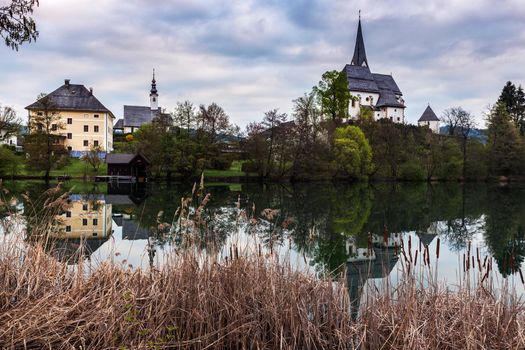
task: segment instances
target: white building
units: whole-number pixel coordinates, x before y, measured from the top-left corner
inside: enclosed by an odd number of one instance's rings
[[[421,116],[418,121],[418,126],[423,127],[427,127],[433,132],[437,134],[439,134],[439,123],[440,121],[430,106],[429,104]]]
[[[404,111],[406,107],[402,97],[403,95],[392,76],[383,74],[371,73],[367,59],[365,49],[361,26],[361,20],[359,20],[355,47],[353,57],[351,63],[346,65],[342,71],[346,75],[350,92],[357,99],[350,102],[349,111],[350,118],[356,118],[360,115],[361,108],[368,108],[372,110],[375,120],[385,118],[397,123],[404,123],[405,115]]]

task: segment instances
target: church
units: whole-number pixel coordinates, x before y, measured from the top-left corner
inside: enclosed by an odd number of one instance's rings
[[[155,77],[155,70],[153,70],[153,75],[149,97],[150,97],[150,106],[136,106],[124,105],[123,117],[116,122],[114,129],[116,133],[132,133],[139,129],[144,124],[151,123],[154,118],[161,116],[162,110],[158,105],[158,94]]]
[[[346,75],[350,92],[356,99],[350,102],[349,111],[349,117],[356,119],[360,114],[361,108],[368,108],[372,111],[375,120],[385,118],[397,123],[405,123],[405,104],[402,93],[392,76],[386,74],[372,73],[367,59],[364,42],[360,17],[359,19],[355,47],[353,57],[350,64],[345,66],[342,72]]]

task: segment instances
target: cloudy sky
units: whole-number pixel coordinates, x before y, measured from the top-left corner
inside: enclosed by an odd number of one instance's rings
[[[65,78],[94,89],[95,95],[118,117],[122,116],[124,104],[148,105],[151,70],[156,67],[160,106],[171,112],[178,101],[189,100],[196,104],[216,102],[225,108],[233,121],[243,126],[262,117],[264,111],[275,108],[290,114],[293,99],[310,90],[326,70],[342,69],[352,56],[357,26],[358,10],[362,10],[363,28],[368,59],[372,72],[392,74],[403,92],[408,107],[406,111],[409,122],[415,122],[429,102],[439,116],[446,107],[460,105],[477,115],[482,126],[482,114],[488,105],[496,100],[506,80],[525,85],[525,0],[373,0],[227,0],[170,0],[41,0],[35,15],[40,35],[36,43],[22,45],[18,53],[0,45],[0,104],[15,107],[20,116],[25,116],[24,107],[32,102],[40,92],[50,92],[62,85]]]

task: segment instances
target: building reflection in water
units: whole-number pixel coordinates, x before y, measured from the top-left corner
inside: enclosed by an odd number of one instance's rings
[[[94,252],[108,240],[112,233],[112,205],[106,203],[104,194],[92,194],[88,195],[72,194],[68,197],[69,208],[57,218],[58,228],[53,235],[54,239],[52,252],[55,256],[71,264],[77,263],[81,256],[89,258],[93,252]]]
[[[369,234],[367,244],[359,244],[354,236],[350,237],[346,240],[346,251],[348,255],[347,266],[347,284],[351,305],[351,313],[353,320],[357,319],[359,312],[359,308],[364,287],[368,279],[380,279],[389,276],[394,267],[397,263],[399,258],[400,249],[402,242],[402,233],[384,233],[383,235]],[[418,232],[416,233],[423,246],[429,245],[436,236],[435,227],[431,226],[426,232]]]

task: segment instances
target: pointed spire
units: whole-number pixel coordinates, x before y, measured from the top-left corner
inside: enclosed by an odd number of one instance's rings
[[[359,18],[358,27],[355,46],[354,53],[351,63],[351,65],[368,67],[368,62],[366,56],[366,54],[362,32],[361,21],[361,12],[359,9]]]
[[[151,89],[150,93],[153,94],[157,94],[156,82],[155,77],[155,70],[153,67],[153,76],[152,80]]]

